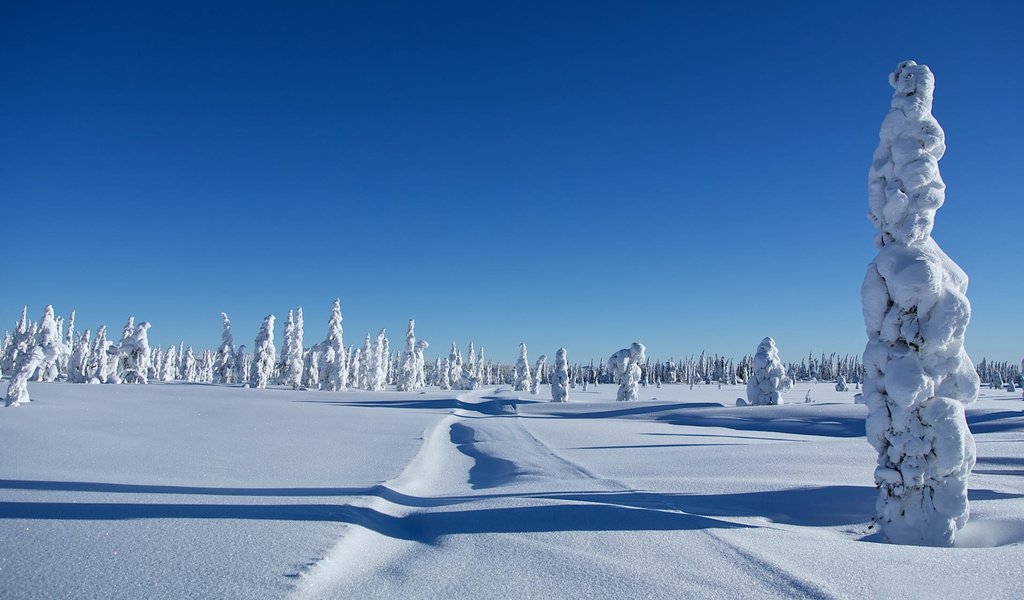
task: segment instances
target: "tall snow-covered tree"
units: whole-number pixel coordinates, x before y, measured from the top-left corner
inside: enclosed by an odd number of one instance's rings
[[[181,379],[190,383],[194,383],[198,381],[198,364],[193,350],[191,346],[188,346],[185,351],[180,365],[181,371]]]
[[[235,352],[231,330],[231,324],[227,314],[223,311],[221,314],[223,324],[222,337],[221,343],[214,357],[213,370],[213,382],[223,384],[234,383],[236,380],[237,368],[235,364]]]
[[[83,334],[78,336],[74,341],[74,345],[68,361],[68,368],[67,381],[73,383],[87,383],[89,379],[88,372],[88,368],[89,356],[91,352],[91,339],[90,331],[86,330]]]
[[[291,340],[288,347],[288,353],[286,357],[286,374],[283,379],[284,385],[290,385],[295,389],[299,388],[302,384],[302,380],[304,365],[303,355],[304,321],[302,307],[297,307],[295,314],[294,322],[291,334]]]
[[[27,386],[28,381],[40,366],[47,362],[55,362],[57,358],[64,350],[64,345],[58,330],[52,306],[46,305],[42,319],[38,325],[35,335],[25,352],[21,353],[13,370],[6,395],[6,406],[17,406],[31,401]]]
[[[125,383],[147,384],[149,372],[151,353],[151,349],[148,342],[148,331],[151,323],[143,322],[135,326],[133,334],[122,341],[118,348],[121,358],[122,371],[118,375],[119,380]]]
[[[249,382],[251,379],[253,354],[246,352],[246,345],[241,345],[236,349],[235,356],[235,363],[236,369],[235,382]]]
[[[931,236],[935,212],[944,202],[944,185],[937,165],[945,150],[944,132],[931,114],[935,78],[927,66],[904,60],[888,78],[894,90],[890,110],[883,121],[869,172],[869,216],[878,231],[874,241],[879,253],[869,266],[862,288],[863,312],[869,340],[864,353],[865,378],[862,398],[868,409],[866,436],[879,455],[874,477],[879,490],[878,521],[885,535],[891,542],[950,547],[969,516],[967,478],[975,462],[975,443],[967,425],[964,409],[978,396],[979,378],[964,348],[964,336],[972,311],[966,295],[968,276],[940,248]]]
[[[171,382],[176,378],[177,372],[177,350],[174,345],[170,345],[165,355],[161,368],[159,380],[166,382]]]
[[[429,343],[425,340],[421,339],[416,342],[415,351],[414,380],[413,389],[423,389],[426,385],[425,356],[425,350],[429,347]]]
[[[554,368],[551,374],[551,390],[553,402],[567,402],[568,398],[569,373],[567,362],[567,354],[565,348],[560,348],[556,353]]]
[[[530,394],[539,394],[539,388],[542,382],[544,368],[546,361],[546,355],[542,354],[537,360],[534,367],[532,380],[530,386]]]
[[[320,378],[323,388],[332,391],[341,391],[349,386],[349,372],[350,364],[355,358],[349,359],[343,344],[343,337],[342,318],[340,306],[340,298],[336,298],[332,306],[331,314],[328,324],[327,338],[321,359]]]
[[[528,358],[527,347],[525,343],[521,343],[519,347],[519,357],[515,365],[515,369],[513,379],[513,387],[515,391],[526,391],[532,382]]]
[[[405,348],[402,354],[397,383],[397,391],[412,391],[416,389],[416,354],[415,321],[410,318],[407,332]]]
[[[386,362],[389,358],[387,349],[386,329],[381,329],[377,336],[370,351],[370,358],[368,368],[368,374],[367,389],[374,391],[383,391],[386,387]]]
[[[255,340],[252,371],[250,383],[253,388],[266,388],[272,377],[276,361],[274,343],[274,336],[273,332],[275,319],[275,315],[267,315]]]
[[[452,389],[463,389],[462,384],[462,358],[455,342],[453,340],[447,362],[448,376],[448,380]]]
[[[770,337],[766,337],[759,345],[752,360],[752,372],[747,382],[747,397],[750,405],[780,405],[784,403],[782,394],[792,388],[792,381],[787,377],[785,368],[780,358],[778,349],[774,340]]]
[[[607,367],[612,376],[613,382],[618,383],[617,401],[637,401],[639,396],[639,385],[642,373],[641,365],[646,362],[646,349],[644,345],[634,341],[628,349],[622,349],[614,353],[607,362]]]

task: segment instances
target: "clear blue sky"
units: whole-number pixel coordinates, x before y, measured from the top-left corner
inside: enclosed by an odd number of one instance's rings
[[[234,319],[236,341],[250,346],[263,315],[304,306],[307,344],[323,339],[330,302],[341,296],[347,344],[383,326],[399,348],[407,318],[415,317],[434,354],[472,339],[494,358],[511,359],[522,339],[534,355],[567,346],[572,360],[603,356],[637,339],[662,359],[708,350],[740,356],[771,334],[789,361],[809,351],[861,352],[866,339],[860,314],[859,284],[874,252],[866,208],[866,171],[891,94],[886,75],[903,58],[929,64],[938,78],[934,113],[946,132],[949,150],[940,166],[949,190],[933,235],[970,276],[974,317],[967,340],[973,358],[1020,359],[1021,235],[1023,9],[1016,2],[808,2],[690,7],[683,3],[299,2],[179,3],[9,3],[0,26],[0,195],[3,235],[0,323],[9,328],[25,302],[36,319],[47,302],[63,314],[77,307],[80,328],[120,328],[128,314],[153,322],[152,343],[217,344],[222,309]]]

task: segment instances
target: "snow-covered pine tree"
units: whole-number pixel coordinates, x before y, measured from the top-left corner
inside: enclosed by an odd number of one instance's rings
[[[223,311],[221,314],[223,324],[222,337],[221,343],[214,357],[213,372],[213,383],[229,384],[236,381],[237,369],[235,362],[235,352],[233,342],[233,336],[231,332],[231,324],[227,314]]]
[[[835,387],[836,391],[840,392],[844,392],[848,391],[848,386],[845,377],[839,375],[836,379]]]
[[[186,349],[182,358],[180,367],[181,371],[180,378],[184,381],[190,383],[194,383],[198,381],[198,366],[192,347],[188,346]]]
[[[74,346],[69,358],[68,365],[68,373],[67,380],[72,383],[87,383],[89,379],[88,372],[89,357],[91,352],[91,338],[90,331],[86,330],[83,334],[78,336],[74,342]]]
[[[250,383],[253,388],[266,388],[273,374],[275,359],[274,337],[273,332],[275,319],[275,315],[267,315],[255,340],[253,358],[252,372]]]
[[[569,375],[567,363],[567,354],[565,348],[560,348],[556,353],[554,368],[551,374],[551,393],[553,402],[567,402],[568,398],[568,391]]]
[[[421,339],[416,342],[415,351],[415,365],[413,389],[421,389],[426,387],[425,356],[425,350],[429,347],[429,343],[425,340]]]
[[[612,376],[613,382],[618,383],[617,401],[638,401],[639,387],[642,372],[640,366],[646,362],[646,350],[645,345],[635,342],[627,349],[622,349],[614,353],[608,360],[607,367]]]
[[[869,172],[869,216],[877,229],[875,241],[879,253],[869,267],[862,288],[863,312],[869,340],[864,353],[865,377],[863,399],[868,408],[866,423],[867,439],[879,454],[874,478],[879,489],[878,520],[884,534],[891,542],[950,547],[968,518],[967,478],[975,462],[975,444],[965,419],[964,407],[977,398],[980,380],[963,346],[971,311],[966,295],[968,276],[931,239],[934,215],[944,200],[944,186],[937,164],[945,151],[944,132],[931,114],[935,78],[927,66],[904,60],[888,78],[894,90],[890,110],[883,121]]]
[[[161,365],[160,378],[161,381],[168,382],[172,381],[176,378],[177,372],[177,350],[174,345],[170,345],[164,357],[163,365]]]
[[[325,342],[326,346],[322,358],[322,366],[320,370],[320,377],[322,385],[325,389],[332,391],[341,391],[349,386],[349,363],[355,361],[357,357],[352,357],[351,362],[346,353],[343,341],[342,317],[340,306],[340,298],[336,298],[332,306],[331,315],[329,319],[327,338]]]
[[[543,373],[546,360],[546,355],[542,354],[537,358],[533,371],[533,376],[530,385],[530,394],[539,394],[539,388],[542,382]]]
[[[416,389],[416,356],[415,321],[410,318],[407,332],[405,349],[402,355],[397,382],[397,391],[412,391]]]
[[[286,362],[286,374],[283,380],[283,384],[292,386],[293,389],[298,389],[302,384],[302,380],[304,364],[303,355],[304,321],[302,308],[298,307],[296,310]]]
[[[453,340],[447,362],[448,376],[449,383],[452,389],[462,389],[462,358],[455,342]]]
[[[58,356],[64,351],[62,339],[58,332],[57,325],[52,306],[46,305],[42,319],[38,325],[35,335],[25,352],[19,354],[17,362],[11,376],[6,396],[6,406],[10,407],[30,402],[30,398],[27,386],[28,381],[40,366],[47,362],[55,362]]]
[[[246,352],[246,345],[240,345],[235,352],[235,360],[236,372],[235,381],[248,384],[251,379],[253,357],[251,353]]]
[[[513,380],[513,387],[515,391],[526,391],[530,385],[532,381],[528,360],[527,347],[525,343],[521,343],[519,347],[519,357],[516,362]]]
[[[122,357],[121,362],[123,370],[119,375],[120,380],[125,383],[138,384],[148,384],[148,378],[151,355],[151,351],[148,341],[148,331],[151,326],[149,322],[142,322],[136,326],[133,333],[127,340],[122,340],[119,350]]]
[[[383,391],[386,387],[386,361],[388,358],[386,334],[386,329],[381,329],[376,338],[370,352],[370,358],[367,375],[368,379],[367,384],[367,389],[374,391]]]
[[[277,363],[275,364],[274,375],[271,380],[279,384],[285,384],[285,380],[288,376],[288,358],[291,351],[291,346],[294,334],[294,313],[290,308],[287,313],[282,338],[282,345],[280,353],[277,356]]]
[[[792,380],[787,376],[775,342],[771,337],[766,337],[759,345],[752,360],[752,372],[747,382],[747,396],[749,405],[780,405],[784,403],[782,393],[792,388]]]

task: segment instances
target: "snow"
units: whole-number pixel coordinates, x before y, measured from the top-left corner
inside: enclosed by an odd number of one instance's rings
[[[7,598],[101,597],[106,598],[439,598],[922,597],[922,591],[939,585],[947,597],[1019,598],[1024,594],[1024,582],[1011,571],[1021,560],[1024,535],[1024,411],[1019,395],[986,389],[966,413],[976,439],[978,465],[970,479],[972,517],[951,548],[888,545],[871,525],[874,513],[873,451],[865,442],[865,408],[831,382],[807,384],[815,403],[733,408],[742,385],[671,385],[640,387],[638,401],[621,405],[611,384],[575,390],[568,403],[552,403],[549,385],[536,395],[491,387],[469,392],[333,392],[156,383],[145,386],[99,386],[29,382],[33,403],[0,412],[0,435],[7,451],[0,475],[0,596]]]

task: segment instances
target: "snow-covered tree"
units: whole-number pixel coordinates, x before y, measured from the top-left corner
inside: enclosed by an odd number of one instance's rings
[[[890,542],[949,547],[968,518],[967,478],[975,462],[975,444],[965,419],[964,406],[977,398],[980,380],[963,346],[971,311],[966,292],[969,277],[931,239],[934,215],[944,200],[944,186],[937,164],[945,151],[944,132],[931,114],[935,78],[927,66],[904,60],[888,78],[895,90],[889,112],[883,121],[869,173],[869,216],[877,229],[875,241],[879,253],[869,267],[862,288],[863,312],[869,340],[864,355],[865,376],[863,399],[868,408],[867,438],[879,455],[874,477],[879,489],[878,522]]]
[[[73,348],[68,361],[68,369],[67,380],[72,383],[87,383],[89,380],[88,369],[91,346],[90,331],[86,330],[83,334],[79,336],[75,339]]]
[[[275,315],[267,315],[255,340],[254,349],[252,371],[250,383],[253,388],[266,388],[273,374],[275,363],[274,337],[273,332],[275,319]]]
[[[546,361],[546,355],[542,354],[536,361],[533,371],[533,375],[530,386],[530,394],[538,394],[540,385],[541,385],[544,368]]]
[[[845,378],[841,374],[836,379],[835,389],[839,392],[844,392],[848,391],[848,386]]]
[[[450,380],[450,368],[449,359],[445,358],[442,362],[439,358],[435,364],[435,370],[438,387],[442,390],[451,390],[452,388]]]
[[[181,380],[191,383],[194,383],[198,381],[198,366],[192,346],[188,346],[185,351],[182,358],[180,367],[181,369]]]
[[[416,389],[416,356],[415,321],[410,318],[407,332],[405,349],[403,352],[399,369],[397,388],[398,391],[412,391]]]
[[[118,375],[121,382],[128,383],[147,384],[150,364],[151,350],[148,341],[148,331],[151,323],[143,322],[134,327],[133,333],[127,339],[123,338],[119,348],[121,359],[122,370]]]
[[[302,380],[304,365],[303,355],[304,321],[303,312],[301,307],[297,307],[292,332],[288,355],[287,356],[286,375],[283,379],[284,385],[290,385],[295,389],[299,388],[302,384]]]
[[[766,337],[759,345],[752,360],[752,372],[747,381],[747,396],[749,405],[780,405],[784,403],[782,394],[792,388],[792,380],[786,376],[786,370],[780,358],[779,352],[775,342],[771,337]]]
[[[425,360],[425,350],[429,347],[429,343],[425,340],[421,339],[416,342],[415,351],[414,380],[413,389],[423,389],[426,385]]]
[[[374,391],[383,391],[386,387],[386,362],[389,358],[387,349],[386,329],[381,329],[377,336],[371,349],[367,375],[367,389]]]
[[[567,361],[567,354],[565,348],[560,348],[556,353],[554,369],[551,375],[551,393],[553,402],[567,402],[568,396],[569,375]]]
[[[448,376],[449,383],[452,389],[463,389],[462,384],[462,358],[455,342],[453,340],[447,362]]]
[[[173,381],[176,377],[177,373],[177,350],[175,346],[171,345],[165,354],[161,368],[159,380],[167,382]]]
[[[527,347],[525,343],[521,343],[519,347],[519,357],[516,362],[513,380],[513,387],[515,391],[526,391],[531,384],[532,380],[528,360]]]
[[[340,298],[336,298],[333,304],[328,326],[327,338],[321,359],[320,377],[323,388],[332,391],[341,391],[349,386],[349,363],[356,361],[354,356],[351,362],[346,354],[343,342],[342,316],[340,306]]]
[[[612,376],[614,382],[619,384],[617,395],[617,401],[638,401],[640,379],[642,374],[641,365],[646,362],[646,349],[644,345],[634,341],[628,349],[622,349],[614,353],[607,362],[607,367]]]
[[[232,383],[236,381],[237,369],[235,362],[235,352],[233,342],[233,336],[231,332],[231,324],[227,314],[223,311],[221,315],[223,323],[222,338],[221,343],[214,357],[213,370],[213,382],[224,384]]]
[[[30,401],[27,385],[28,381],[40,366],[48,362],[55,362],[57,357],[64,351],[64,345],[58,330],[52,306],[47,305],[34,337],[27,349],[19,355],[9,383],[6,398],[6,406],[16,406]]]
[[[251,353],[246,352],[246,345],[240,345],[235,352],[235,363],[236,369],[235,382],[249,382],[251,379],[253,357]]]
[[[1002,390],[1004,385],[1002,377],[999,372],[993,372],[993,373],[990,379],[990,388],[997,390]]]
[[[106,326],[102,325],[98,328],[96,337],[88,360],[87,371],[89,383],[107,383],[109,376],[109,367],[111,360],[109,353],[110,343],[106,336]]]

